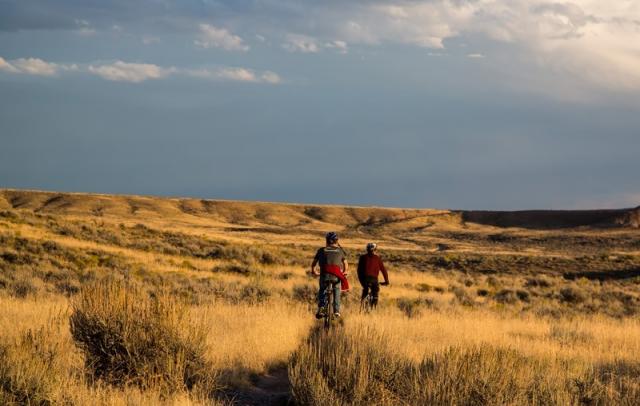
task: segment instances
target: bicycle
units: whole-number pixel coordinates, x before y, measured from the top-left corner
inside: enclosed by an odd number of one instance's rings
[[[374,299],[372,285],[372,283],[368,283],[368,292],[366,296],[361,301],[360,312],[367,314],[374,310],[378,306]],[[379,286],[388,286],[388,283],[379,283]]]
[[[334,290],[335,286],[341,282],[330,282],[326,285],[324,294],[326,298],[323,308],[324,313],[323,318],[323,325],[325,330],[329,330],[333,324],[334,316]]]

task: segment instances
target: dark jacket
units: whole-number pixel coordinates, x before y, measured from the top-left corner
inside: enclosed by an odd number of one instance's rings
[[[358,264],[358,280],[363,284],[366,279],[373,278],[378,279],[379,273],[382,272],[385,282],[389,281],[387,272],[381,259],[378,255],[368,253],[360,256]]]

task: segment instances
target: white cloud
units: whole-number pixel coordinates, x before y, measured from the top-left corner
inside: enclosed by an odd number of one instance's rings
[[[11,64],[4,59],[5,58],[0,57],[0,70],[13,73],[19,73],[19,71]]]
[[[236,81],[255,82],[258,80],[254,72],[245,68],[223,68],[216,72],[219,78],[226,79]]]
[[[55,76],[61,71],[77,70],[77,65],[63,65],[47,62],[37,58],[21,58],[9,61],[6,60],[0,57],[0,70],[7,71],[5,72],[42,76]]]
[[[282,82],[282,81],[279,75],[270,71],[266,71],[260,74],[250,69],[238,67],[222,67],[224,68],[210,69],[193,69],[185,70],[181,72],[189,76],[200,78],[227,81],[234,81],[259,83],[278,84]]]
[[[435,49],[443,49],[447,39],[470,37],[476,40],[487,40],[511,44],[505,52],[505,58],[520,60],[524,67],[533,66],[548,72],[550,76],[560,74],[593,87],[627,91],[640,91],[640,2],[629,0],[613,0],[606,2],[599,0],[557,0],[553,2],[546,0],[480,0],[468,1],[431,0],[427,1],[400,1],[393,3],[367,2],[353,3],[341,13],[325,9],[325,18],[315,18],[320,21],[326,20],[324,29],[315,27],[316,32],[340,37],[353,44],[365,44],[400,43]]]
[[[344,54],[348,54],[348,43],[342,40],[334,40],[322,43],[321,41],[314,37],[312,37],[307,35],[288,33],[285,38],[285,42],[281,45],[284,49],[290,52],[307,53],[317,53],[325,49],[332,49],[339,53]]]
[[[160,79],[165,77],[174,72],[176,68],[164,68],[154,64],[138,63],[129,63],[121,61],[117,61],[111,64],[105,64],[96,66],[92,65],[88,66],[88,71],[93,74],[97,75],[107,80],[116,81],[121,81],[137,83],[151,79]]]
[[[306,35],[296,34],[287,34],[285,39],[285,43],[282,45],[284,49],[290,52],[311,53],[316,53],[320,51],[320,47],[317,39]]]
[[[467,54],[467,58],[476,59],[481,59],[485,58],[485,55],[480,53],[469,53],[471,54]]]
[[[489,42],[492,50],[491,60],[496,70],[501,72],[506,70],[514,85],[527,87],[527,83],[533,82],[556,93],[564,93],[570,87],[574,93],[595,94],[600,91],[640,92],[640,1],[628,0],[475,0],[392,0],[381,1],[355,0],[350,2],[318,2],[303,9],[290,4],[290,10],[299,10],[299,19],[284,25],[284,31],[296,26],[296,34],[287,35],[283,47],[292,52],[316,53],[326,49],[338,50],[330,40],[338,38],[351,46],[362,45],[371,46],[401,44],[422,47],[441,53],[447,46],[447,41],[465,42],[476,45]]]
[[[218,28],[208,24],[200,24],[200,33],[198,38],[193,42],[198,46],[205,48],[220,48],[231,51],[249,51],[249,46],[245,44],[242,38],[233,34],[226,29],[222,28]]]
[[[348,52],[348,44],[344,41],[339,40],[335,40],[325,44],[325,47],[330,49],[334,49],[339,53],[343,54],[347,54]]]
[[[58,64],[47,62],[37,58],[22,58],[8,61],[0,56],[0,71],[16,74],[26,74],[46,76],[54,76],[61,72],[76,72],[93,74],[106,80],[136,83],[156,79],[163,79],[173,75],[179,75],[205,79],[211,79],[223,81],[231,81],[274,84],[282,83],[281,77],[276,73],[268,70],[259,72],[243,67],[198,68],[200,69],[187,68],[165,67],[147,63],[133,63],[118,61],[111,63],[90,64],[82,67],[75,64]]]
[[[282,80],[280,76],[276,73],[271,71],[265,71],[261,76],[262,82],[268,83],[271,84],[278,84],[282,82]]]

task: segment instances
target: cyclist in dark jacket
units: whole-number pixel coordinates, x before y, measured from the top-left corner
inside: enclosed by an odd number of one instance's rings
[[[378,302],[379,291],[380,289],[378,279],[380,271],[383,275],[384,281],[381,285],[388,285],[389,283],[388,273],[384,266],[382,259],[376,254],[377,244],[373,243],[369,243],[366,248],[368,253],[360,256],[358,264],[358,278],[363,288],[361,299],[362,301],[366,298],[370,290],[373,297],[372,303],[375,307]]]
[[[320,319],[324,316],[324,309],[327,300],[326,293],[326,288],[329,284],[333,284],[334,294],[334,307],[333,311],[335,317],[340,317],[340,291],[349,291],[349,285],[346,278],[348,270],[347,254],[338,243],[338,237],[335,232],[331,232],[326,235],[326,246],[318,250],[311,265],[311,275],[320,277],[318,297],[318,310],[315,316]],[[320,265],[320,274],[316,273],[315,269],[318,264]]]

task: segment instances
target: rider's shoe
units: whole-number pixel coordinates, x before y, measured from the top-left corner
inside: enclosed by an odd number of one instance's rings
[[[334,314],[334,318],[340,318],[341,316],[342,315],[338,312],[335,312]]]
[[[322,319],[325,315],[325,309],[323,307],[319,307],[317,311],[315,317],[318,319]]]

